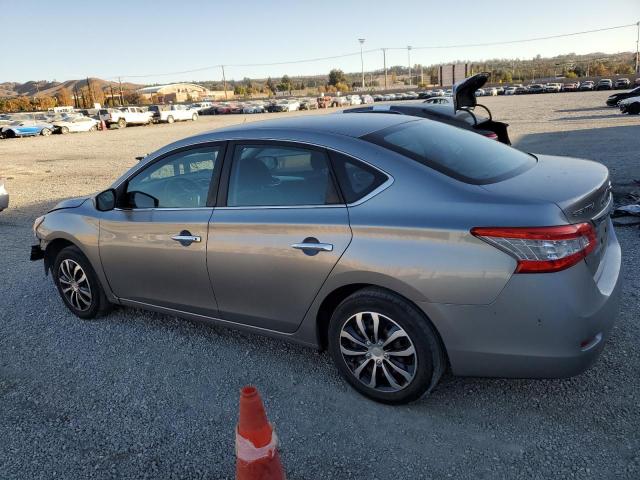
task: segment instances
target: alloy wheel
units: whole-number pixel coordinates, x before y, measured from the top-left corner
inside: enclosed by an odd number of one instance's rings
[[[395,392],[403,389],[411,383],[416,374],[418,358],[413,343],[405,330],[397,323],[390,318],[382,314],[374,312],[359,312],[352,316],[344,323],[340,332],[340,351],[345,362],[352,374],[362,383],[368,387],[383,392]]]
[[[65,259],[60,264],[58,275],[58,279],[60,286],[62,292],[69,304],[79,311],[85,311],[90,308],[92,301],[92,296],[91,287],[87,275],[79,264],[71,259]]]

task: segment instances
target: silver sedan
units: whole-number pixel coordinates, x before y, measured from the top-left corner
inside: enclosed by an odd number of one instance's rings
[[[449,125],[402,115],[362,114],[314,116],[239,125],[178,141],[146,157],[101,194],[64,201],[34,223],[37,244],[32,247],[31,259],[43,259],[66,306],[81,319],[100,316],[116,303],[226,325],[328,349],[340,373],[358,391],[381,402],[400,403],[415,400],[435,387],[446,368],[455,375],[514,377],[563,377],[578,374],[590,366],[601,352],[616,316],[620,287],[621,252],[609,216],[612,203],[608,170],[597,162],[529,154]]]

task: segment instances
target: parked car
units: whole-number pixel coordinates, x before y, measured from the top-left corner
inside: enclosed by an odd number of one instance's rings
[[[567,82],[569,83],[565,83],[562,87],[562,90],[564,91],[571,92],[569,91],[573,92],[577,91],[579,87],[579,83],[577,82]]]
[[[627,78],[620,78],[616,80],[615,84],[615,88],[618,89],[626,89],[630,87],[630,80]]]
[[[347,95],[346,98],[349,105],[358,105],[362,104],[362,100],[360,96],[358,95]]]
[[[494,87],[484,88],[485,94],[485,95],[490,96],[497,96],[498,94],[498,92],[496,88]]]
[[[489,78],[489,73],[480,73],[457,83],[454,87],[452,97],[433,97],[419,104],[401,104],[377,105],[347,109],[343,112],[351,114],[356,113],[400,114],[424,118],[440,122],[477,133],[485,137],[510,145],[510,139],[508,133],[508,124],[501,122],[494,121],[488,108],[478,104],[475,95],[475,91],[483,86]],[[435,101],[439,100],[444,101],[434,105],[431,100]],[[483,111],[489,116],[481,115]],[[479,106],[479,111],[475,110]]]
[[[536,94],[544,93],[544,86],[541,84],[532,84],[528,86],[527,93]]]
[[[619,101],[618,105],[620,109],[621,113],[626,113],[631,115],[635,115],[640,114],[640,95],[635,97],[630,97]]]
[[[609,96],[606,101],[606,105],[612,107],[617,106],[620,101],[629,98],[633,97],[640,96],[640,87],[637,87],[632,90],[625,92],[616,93]]]
[[[309,110],[316,109],[318,108],[318,104],[316,100],[317,99],[309,98],[304,98],[300,100],[300,110]]]
[[[119,108],[107,108],[98,110],[99,119],[104,121],[107,127],[117,126],[119,128],[124,128],[129,125],[147,125],[151,123],[152,119],[152,113],[137,107],[121,107]]]
[[[579,90],[582,91],[590,91],[594,90],[595,85],[593,81],[584,81],[580,83]]]
[[[339,107],[349,105],[349,103],[346,97],[338,96],[336,96],[332,98],[331,106],[334,107]]]
[[[613,83],[611,79],[603,79],[599,80],[595,88],[595,90],[609,90],[613,89]]]
[[[183,105],[153,105],[148,108],[152,115],[153,122],[158,123],[173,123],[176,121],[184,121],[189,120],[196,121],[198,118],[198,114],[196,111],[189,109]]]
[[[546,93],[557,93],[561,91],[562,87],[562,85],[558,83],[547,83],[547,84],[543,86],[545,94]]]
[[[510,87],[505,87],[504,92],[505,95],[515,95],[516,91],[516,87],[514,86],[508,86]]]
[[[0,129],[0,136],[3,138],[12,138],[30,136],[50,136],[55,127],[51,124],[46,122],[35,120],[23,120],[21,121],[16,121],[4,126]]]
[[[365,94],[361,96],[362,104],[372,104],[375,102],[374,97],[368,94]],[[416,97],[417,99],[417,94]]]
[[[521,85],[516,87],[515,94],[518,95],[527,94],[528,92],[528,87]]]
[[[66,134],[72,132],[83,132],[96,131],[98,127],[99,122],[91,117],[77,115],[75,116],[70,116],[63,120],[53,122],[54,129],[54,133]]]
[[[325,95],[323,96],[317,97],[318,108],[328,108],[332,106],[333,99],[331,96]]]
[[[5,181],[0,178],[0,211],[2,211],[8,208],[9,204],[9,194],[6,189],[5,186],[4,182]]]
[[[484,96],[485,94],[484,90],[480,88],[481,89],[477,89],[475,93],[475,96],[478,97]]]
[[[437,96],[439,97],[432,97],[427,99],[423,101],[423,103],[430,104],[448,104],[453,102],[453,98],[448,96],[441,97]]]
[[[194,110],[200,114],[206,109],[207,109],[213,106],[213,102],[202,101],[204,102],[193,103],[190,107],[191,110]]]
[[[100,194],[65,201],[33,223],[37,242],[31,249],[32,260],[43,260],[65,306],[80,319],[96,318],[114,304],[245,329],[328,350],[339,373],[359,393],[384,403],[403,403],[418,399],[434,388],[445,370],[461,376],[532,377],[565,377],[579,374],[596,362],[613,328],[622,288],[621,252],[609,215],[612,204],[608,169],[597,162],[543,155],[531,155],[449,125],[404,115],[340,114],[251,122],[181,140],[148,156]]]

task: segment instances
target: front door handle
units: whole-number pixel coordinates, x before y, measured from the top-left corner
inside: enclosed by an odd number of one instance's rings
[[[201,243],[201,237],[193,235],[187,230],[183,230],[178,234],[171,237],[171,239],[178,242],[184,246],[188,246],[194,243]]]

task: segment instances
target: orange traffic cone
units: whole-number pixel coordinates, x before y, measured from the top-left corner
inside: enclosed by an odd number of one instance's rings
[[[285,476],[277,448],[277,437],[271,425],[268,421],[262,400],[255,386],[246,386],[241,389],[239,419],[236,431],[236,480],[284,480]]]

